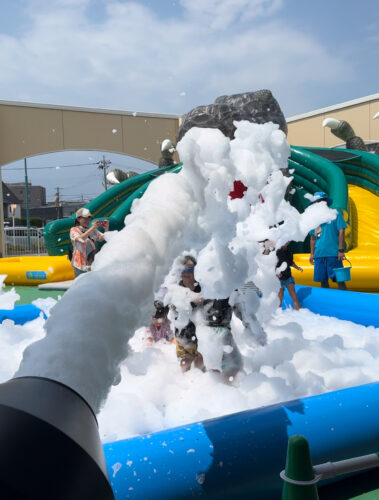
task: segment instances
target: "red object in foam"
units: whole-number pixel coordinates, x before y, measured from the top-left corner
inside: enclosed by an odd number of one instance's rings
[[[234,187],[233,191],[230,192],[229,195],[231,198],[232,199],[241,198],[244,196],[244,192],[248,189],[247,188],[241,181],[237,180],[235,180],[234,183]]]

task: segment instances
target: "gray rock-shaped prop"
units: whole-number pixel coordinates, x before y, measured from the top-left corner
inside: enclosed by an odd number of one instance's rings
[[[158,166],[161,168],[162,167],[166,167],[171,165],[175,165],[176,162],[174,160],[172,156],[173,156],[173,153],[170,153],[166,151],[163,151],[161,156],[159,160]]]
[[[159,161],[159,167],[164,167],[172,165],[175,165],[175,160],[174,162],[173,156],[176,150],[171,140],[170,139],[166,139],[162,142],[161,149],[161,157]]]
[[[114,185],[122,182],[135,176],[140,175],[136,172],[130,171],[126,172],[120,169],[116,168],[109,171],[106,177],[109,184]]]
[[[208,128],[217,128],[223,132],[230,139],[234,138],[235,127],[233,123],[235,121],[246,120],[255,123],[262,124],[271,121],[278,124],[282,131],[287,135],[287,126],[285,118],[278,103],[272,94],[270,90],[258,90],[258,91],[232,95],[228,96],[221,96],[216,99],[214,104],[196,107],[184,116],[178,132],[178,141],[184,136],[187,131],[193,127]]]
[[[354,130],[349,122],[328,117],[323,121],[323,127],[328,127],[333,135],[345,142],[347,149],[359,150],[373,153],[379,156],[379,142],[372,142],[370,143],[365,141],[360,137],[356,135]]]
[[[337,137],[337,138],[341,139],[346,142],[346,147],[349,149],[354,149],[358,150],[367,151],[367,148],[363,139],[355,134],[354,130],[350,124],[350,123],[344,120],[340,120],[338,126],[335,128],[331,129],[331,133]]]

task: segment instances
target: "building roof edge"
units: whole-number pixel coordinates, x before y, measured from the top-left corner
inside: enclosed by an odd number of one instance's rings
[[[0,105],[7,106],[27,107],[34,108],[48,109],[55,110],[72,111],[109,114],[116,114],[130,116],[142,117],[165,118],[170,118],[179,119],[181,115],[170,114],[130,111],[113,109],[97,108],[82,107],[76,106],[72,106],[53,104],[46,104],[30,102],[0,100]]]
[[[378,93],[356,99],[348,101],[342,103],[305,113],[286,118],[287,123],[289,123],[311,117],[349,107],[359,104],[376,100],[379,100],[379,93]]]

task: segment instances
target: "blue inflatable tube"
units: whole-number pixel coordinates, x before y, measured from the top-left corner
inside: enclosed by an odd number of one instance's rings
[[[375,294],[314,287],[296,285],[296,291],[301,306],[321,315],[329,316],[349,321],[366,326],[370,326],[379,327],[379,295]],[[285,291],[283,305],[283,309],[293,306],[292,301],[286,289]]]
[[[379,451],[379,382],[314,396],[192,424],[148,435],[106,444],[104,450],[110,478],[116,500],[136,499],[141,500],[182,500],[196,497],[230,500],[240,499],[278,500],[281,494],[282,482],[278,474],[285,466],[287,443],[290,436],[296,434],[304,435],[308,439],[314,464],[345,459]]]
[[[16,324],[22,325],[39,317],[42,312],[45,319],[46,316],[41,309],[32,304],[27,304],[25,305],[16,305],[13,309],[9,310],[0,310],[0,323],[7,319],[12,321]]]

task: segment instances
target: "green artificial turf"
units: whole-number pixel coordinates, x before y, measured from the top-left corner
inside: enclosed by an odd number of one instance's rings
[[[16,301],[15,305],[31,304],[35,300],[39,298],[48,298],[50,297],[56,300],[60,297],[62,297],[65,291],[63,290],[42,290],[35,286],[5,286],[3,289],[4,292],[9,291],[14,288],[16,292],[21,298],[17,301]]]

